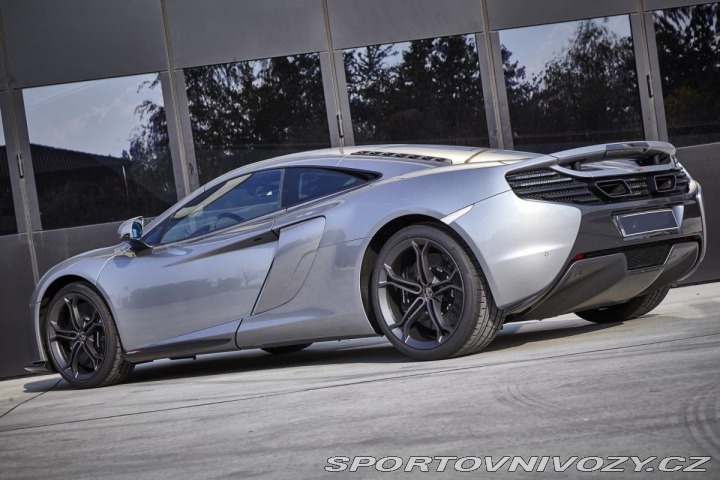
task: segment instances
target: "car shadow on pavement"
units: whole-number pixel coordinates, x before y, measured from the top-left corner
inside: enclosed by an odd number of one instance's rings
[[[128,382],[132,384],[157,381],[276,369],[293,368],[317,365],[332,365],[362,363],[410,363],[414,361],[398,352],[384,339],[373,338],[351,341],[317,343],[303,351],[281,355],[268,354],[258,349],[198,356],[197,359],[163,360],[138,365]],[[621,322],[600,325],[577,319],[539,322],[523,322],[506,324],[498,336],[480,355],[550,340],[555,340],[619,326]],[[59,382],[59,375],[41,380],[28,382],[24,386],[26,392],[40,392],[50,390],[72,390],[64,380]]]
[[[482,351],[491,352],[503,350],[509,348],[515,348],[529,343],[533,343],[576,336],[620,326],[623,322],[617,322],[602,324],[597,324],[578,319],[570,320],[534,321],[505,324],[503,329],[491,344]]]

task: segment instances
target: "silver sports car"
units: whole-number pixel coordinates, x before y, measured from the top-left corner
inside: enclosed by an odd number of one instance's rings
[[[293,352],[320,341],[383,335],[402,353],[423,361],[477,353],[492,341],[504,322],[546,318],[570,312],[592,322],[616,322],[647,314],[663,300],[671,284],[691,274],[702,259],[706,246],[701,187],[675,159],[673,145],[659,142],[636,142],[586,147],[547,155],[479,148],[418,145],[369,146],[308,152],[281,157],[239,168],[203,186],[145,226],[140,216],[120,226],[121,244],[70,258],[44,274],[30,302],[37,346],[33,371],[56,371],[75,387],[99,387],[125,380],[138,362],[257,347],[271,353]]]

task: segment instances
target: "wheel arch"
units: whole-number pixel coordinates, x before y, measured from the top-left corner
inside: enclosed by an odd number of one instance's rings
[[[464,247],[471,258],[480,269],[481,263],[460,233],[437,218],[428,215],[418,214],[410,214],[395,218],[384,224],[372,237],[363,255],[360,272],[360,285],[363,308],[372,327],[377,334],[383,335],[370,302],[370,281],[375,260],[385,242],[396,233],[404,228],[414,225],[425,224],[435,227],[449,234]],[[491,298],[492,292],[489,292]]]
[[[40,353],[45,359],[49,359],[45,337],[45,319],[50,302],[61,289],[73,283],[81,283],[85,284],[92,289],[107,303],[106,297],[97,288],[90,279],[79,275],[72,274],[68,274],[56,278],[51,281],[43,291],[38,300],[37,308],[34,321],[35,321],[38,334],[38,346],[42,349]],[[52,363],[49,364],[53,370]]]

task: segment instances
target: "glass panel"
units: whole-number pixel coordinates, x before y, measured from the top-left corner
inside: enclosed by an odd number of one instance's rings
[[[363,47],[343,51],[355,142],[359,145],[381,143],[413,143],[488,146],[488,137],[477,50],[473,34]]]
[[[177,211],[168,222],[168,226],[162,238],[162,243],[170,243],[202,235],[277,211],[280,207],[280,196],[281,170],[271,170],[240,176],[216,186],[189,202]]]
[[[0,118],[0,235],[5,235],[17,233],[17,228],[11,184],[9,173],[9,167],[6,146],[3,129],[2,121]]]
[[[158,75],[144,75],[34,88],[23,91],[42,225],[44,229],[62,228],[122,220],[139,215],[153,217],[177,201],[168,140],[166,121]]]
[[[355,175],[349,172],[326,169],[312,168],[287,168],[283,188],[283,206],[288,207],[333,193],[352,188],[366,182],[368,178],[368,174],[361,174]]]
[[[695,145],[720,141],[720,3],[713,3],[654,12],[655,33],[659,60],[669,141],[678,146]]]
[[[189,68],[184,71],[200,183],[203,184],[225,172],[256,161],[294,152],[329,147],[329,133],[319,57],[316,53],[218,65]]]
[[[506,30],[500,32],[501,48],[514,145],[516,149],[547,153],[592,144],[644,138],[633,47],[628,16],[610,17]]]

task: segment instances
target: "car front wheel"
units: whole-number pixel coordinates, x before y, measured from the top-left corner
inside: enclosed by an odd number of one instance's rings
[[[45,338],[50,360],[58,373],[71,385],[81,388],[89,388],[106,386],[122,382],[131,374],[134,365],[121,357],[121,345],[113,317],[101,296],[87,284],[78,282],[67,285],[58,292],[52,300],[47,311],[45,327]]]
[[[383,333],[400,352],[418,360],[435,360],[477,353],[494,339],[503,322],[502,312],[495,305],[480,268],[463,246],[447,232],[433,225],[421,224],[404,228],[391,237],[378,254],[371,278],[371,299],[374,312]]]

